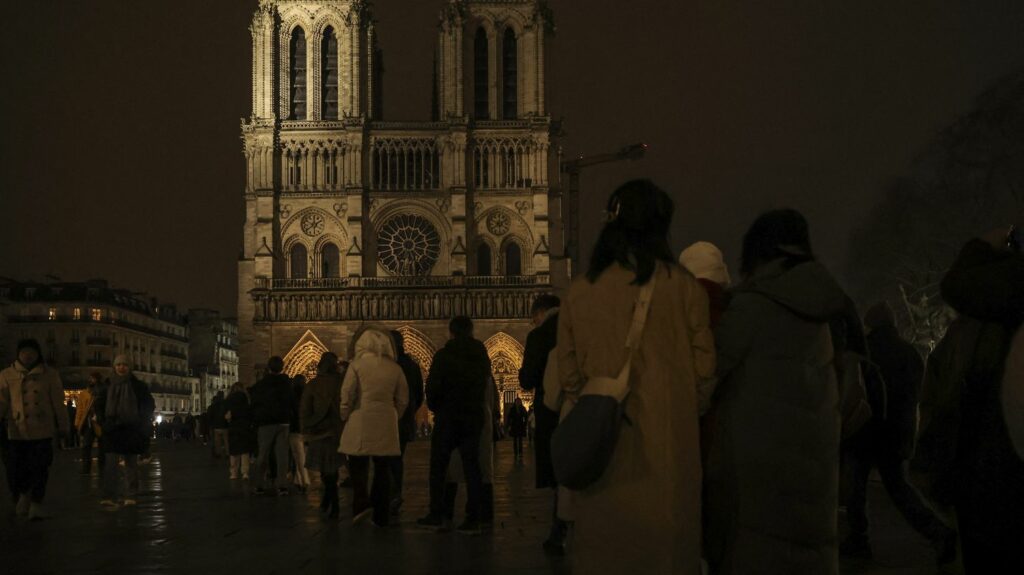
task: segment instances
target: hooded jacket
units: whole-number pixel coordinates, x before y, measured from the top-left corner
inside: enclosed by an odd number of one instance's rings
[[[839,437],[840,433],[839,397],[829,322],[844,310],[848,298],[828,272],[816,261],[787,268],[781,260],[762,266],[736,289],[715,333],[720,381],[713,398],[716,409],[714,440],[709,452],[705,476],[707,528],[705,532],[708,559],[716,571],[724,575],[754,573],[809,573],[827,575],[838,573],[837,530]]]
[[[449,340],[444,347],[435,354],[428,377],[426,388],[426,396],[428,407],[438,417],[461,417],[478,418],[482,417],[487,379],[491,374],[491,364],[489,356],[483,343],[471,337],[457,337]]]
[[[41,362],[29,369],[16,360],[11,366],[0,372],[0,419],[7,418],[9,439],[17,441],[53,438],[57,433],[66,434],[70,427],[69,417],[64,402],[64,394],[61,380],[57,371]]]
[[[408,403],[408,387],[403,371],[394,359],[395,353],[392,339],[389,333],[374,328],[363,332],[356,343],[355,358],[346,371],[340,397],[340,415],[346,422],[341,438],[339,451],[348,455],[365,456],[401,455],[397,421]]]

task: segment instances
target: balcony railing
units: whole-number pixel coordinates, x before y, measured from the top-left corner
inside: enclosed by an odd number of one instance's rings
[[[183,360],[187,358],[186,354],[177,351],[169,350],[161,350],[160,355],[167,357],[175,358]]]
[[[187,337],[170,333],[160,330],[141,325],[129,321],[111,319],[105,315],[102,320],[94,320],[88,316],[84,316],[80,319],[60,318],[60,321],[69,321],[78,324],[91,324],[112,325],[158,337],[170,339],[185,343],[189,342]],[[11,323],[40,323],[52,321],[45,315],[8,315],[7,320]]]
[[[255,290],[327,290],[437,288],[519,287],[546,286],[550,284],[550,276],[542,274],[523,276],[417,276],[383,277],[315,278],[255,278]]]
[[[187,377],[189,374],[185,371],[178,370],[172,369],[161,369],[159,372],[165,375],[169,375],[183,377]]]

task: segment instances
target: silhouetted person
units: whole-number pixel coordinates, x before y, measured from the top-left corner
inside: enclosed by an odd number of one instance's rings
[[[293,395],[290,378],[283,373],[284,361],[278,356],[272,356],[267,363],[268,373],[249,390],[254,424],[257,429],[257,440],[259,448],[255,474],[256,481],[260,483],[253,491],[257,494],[264,494],[266,489],[272,489],[276,483],[277,495],[287,495],[286,479],[288,460],[288,441]],[[272,452],[274,457],[275,469],[273,484],[267,474]]]
[[[305,440],[301,432],[300,409],[302,396],[305,390],[306,382],[306,376],[299,374],[292,379],[292,401],[289,425],[289,446],[291,458],[295,465],[294,482],[301,493],[306,493],[310,483],[309,475],[306,465],[306,457]]]
[[[333,519],[339,516],[338,479],[341,458],[338,452],[339,441],[342,429],[342,421],[340,413],[340,395],[342,384],[342,374],[339,370],[338,356],[331,352],[324,352],[317,365],[317,376],[307,384],[302,396],[299,415],[302,432],[307,443],[306,464],[308,469],[319,472],[324,490],[319,509]]]
[[[867,311],[864,323],[868,330],[867,343],[871,359],[876,364],[884,382],[885,402],[881,405],[872,405],[876,417],[866,427],[849,440],[850,446],[845,450],[844,465],[849,466],[853,484],[846,511],[851,533],[841,546],[843,554],[871,556],[866,505],[868,477],[872,468],[877,468],[887,492],[902,515],[912,527],[931,541],[940,552],[940,560],[947,560],[955,553],[956,533],[939,518],[907,478],[907,461],[913,456],[917,424],[917,410],[925,365],[916,349],[900,336],[892,310],[883,301]]]
[[[549,355],[556,346],[560,300],[556,295],[544,294],[536,298],[531,309],[531,320],[534,327],[526,338],[523,362],[518,374],[520,385],[523,389],[534,393],[533,409],[535,425],[534,453],[536,470],[536,488],[553,490],[552,525],[548,538],[544,541],[544,549],[548,554],[564,555],[565,539],[568,533],[568,524],[558,516],[558,489],[551,458],[551,438],[558,423],[560,414],[545,407],[544,375],[548,367]]]
[[[216,458],[223,456],[228,456],[228,445],[229,423],[225,418],[226,406],[224,392],[219,390],[214,397],[207,412],[212,435],[212,439],[211,454]]]
[[[967,574],[1003,573],[1020,564],[1024,542],[1024,460],[1015,446],[1015,437],[1024,448],[1019,426],[1009,424],[1020,420],[1019,410],[1007,413],[1005,402],[1013,397],[1003,392],[1020,392],[1021,383],[1004,380],[1008,363],[1021,357],[1010,357],[1010,349],[1020,349],[1024,319],[1024,255],[1008,243],[1007,230],[997,230],[982,238],[968,241],[940,285],[943,299],[961,315],[949,328],[946,335],[929,359],[929,372],[922,408],[923,420],[921,444],[923,454],[940,473],[936,480],[936,496],[952,503],[956,510],[964,565]]]
[[[79,404],[74,423],[79,432],[82,439],[82,473],[86,475],[91,474],[93,443],[97,443],[97,462],[100,475],[104,473],[105,452],[102,441],[99,441],[101,431],[95,414],[95,401],[100,394],[105,393],[107,385],[100,373],[94,371],[89,377],[87,387],[79,396]]]
[[[813,257],[806,219],[794,210],[777,210],[760,215],[743,237],[742,283],[734,289],[728,306],[715,331],[719,382],[712,397],[716,425],[705,471],[706,553],[712,572],[725,575],[753,573],[838,574],[837,525],[840,432],[839,397],[830,324],[846,308],[847,296],[828,271]]]
[[[230,478],[247,480],[250,476],[250,464],[251,454],[257,444],[250,403],[249,396],[241,382],[235,382],[232,386],[224,405],[225,419],[228,423],[228,443]]]
[[[510,436],[513,440],[513,446],[514,456],[517,460],[522,459],[523,453],[523,438],[525,437],[527,429],[527,413],[521,399],[517,397],[512,405],[508,406],[506,410],[506,426]]]
[[[404,338],[400,331],[391,331],[391,335],[394,341],[396,354],[396,361],[401,368],[405,376],[408,389],[408,403],[399,421],[399,436],[401,455],[391,459],[393,486],[392,513],[397,514],[403,502],[404,470],[404,456],[407,444],[415,439],[416,433],[416,414],[424,402],[424,393],[423,378],[421,368],[405,350]]]
[[[481,530],[482,477],[479,458],[479,438],[486,419],[484,408],[486,383],[491,374],[490,360],[484,344],[473,337],[473,324],[470,318],[458,315],[449,322],[450,340],[434,356],[427,381],[426,396],[428,407],[434,412],[435,420],[431,444],[430,477],[430,513],[417,521],[420,526],[435,529],[447,528],[443,517],[445,480],[452,452],[458,448],[463,462],[469,500],[466,521],[458,528],[461,533],[478,534]]]

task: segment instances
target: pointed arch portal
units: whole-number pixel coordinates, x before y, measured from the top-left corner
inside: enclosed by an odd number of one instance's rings
[[[312,331],[307,330],[305,334],[300,338],[284,358],[285,368],[285,373],[290,377],[300,374],[306,375],[307,381],[316,376],[316,367],[323,353],[329,350]]]
[[[486,340],[485,344],[492,363],[492,370],[500,398],[499,402],[502,418],[506,407],[514,403],[516,397],[521,398],[528,410],[533,403],[533,393],[522,390],[519,383],[518,372],[523,362],[524,348],[515,338],[504,332],[499,332]]]

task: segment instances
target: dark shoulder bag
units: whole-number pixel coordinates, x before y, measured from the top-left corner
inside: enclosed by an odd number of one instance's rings
[[[558,483],[572,490],[583,490],[597,481],[605,472],[613,455],[622,423],[625,418],[623,404],[630,390],[628,382],[632,357],[637,347],[646,322],[656,278],[653,274],[650,281],[642,287],[634,308],[633,319],[626,339],[627,357],[625,364],[617,377],[602,376],[588,379],[583,387],[579,398],[555,430],[551,442],[551,454],[555,475]]]

